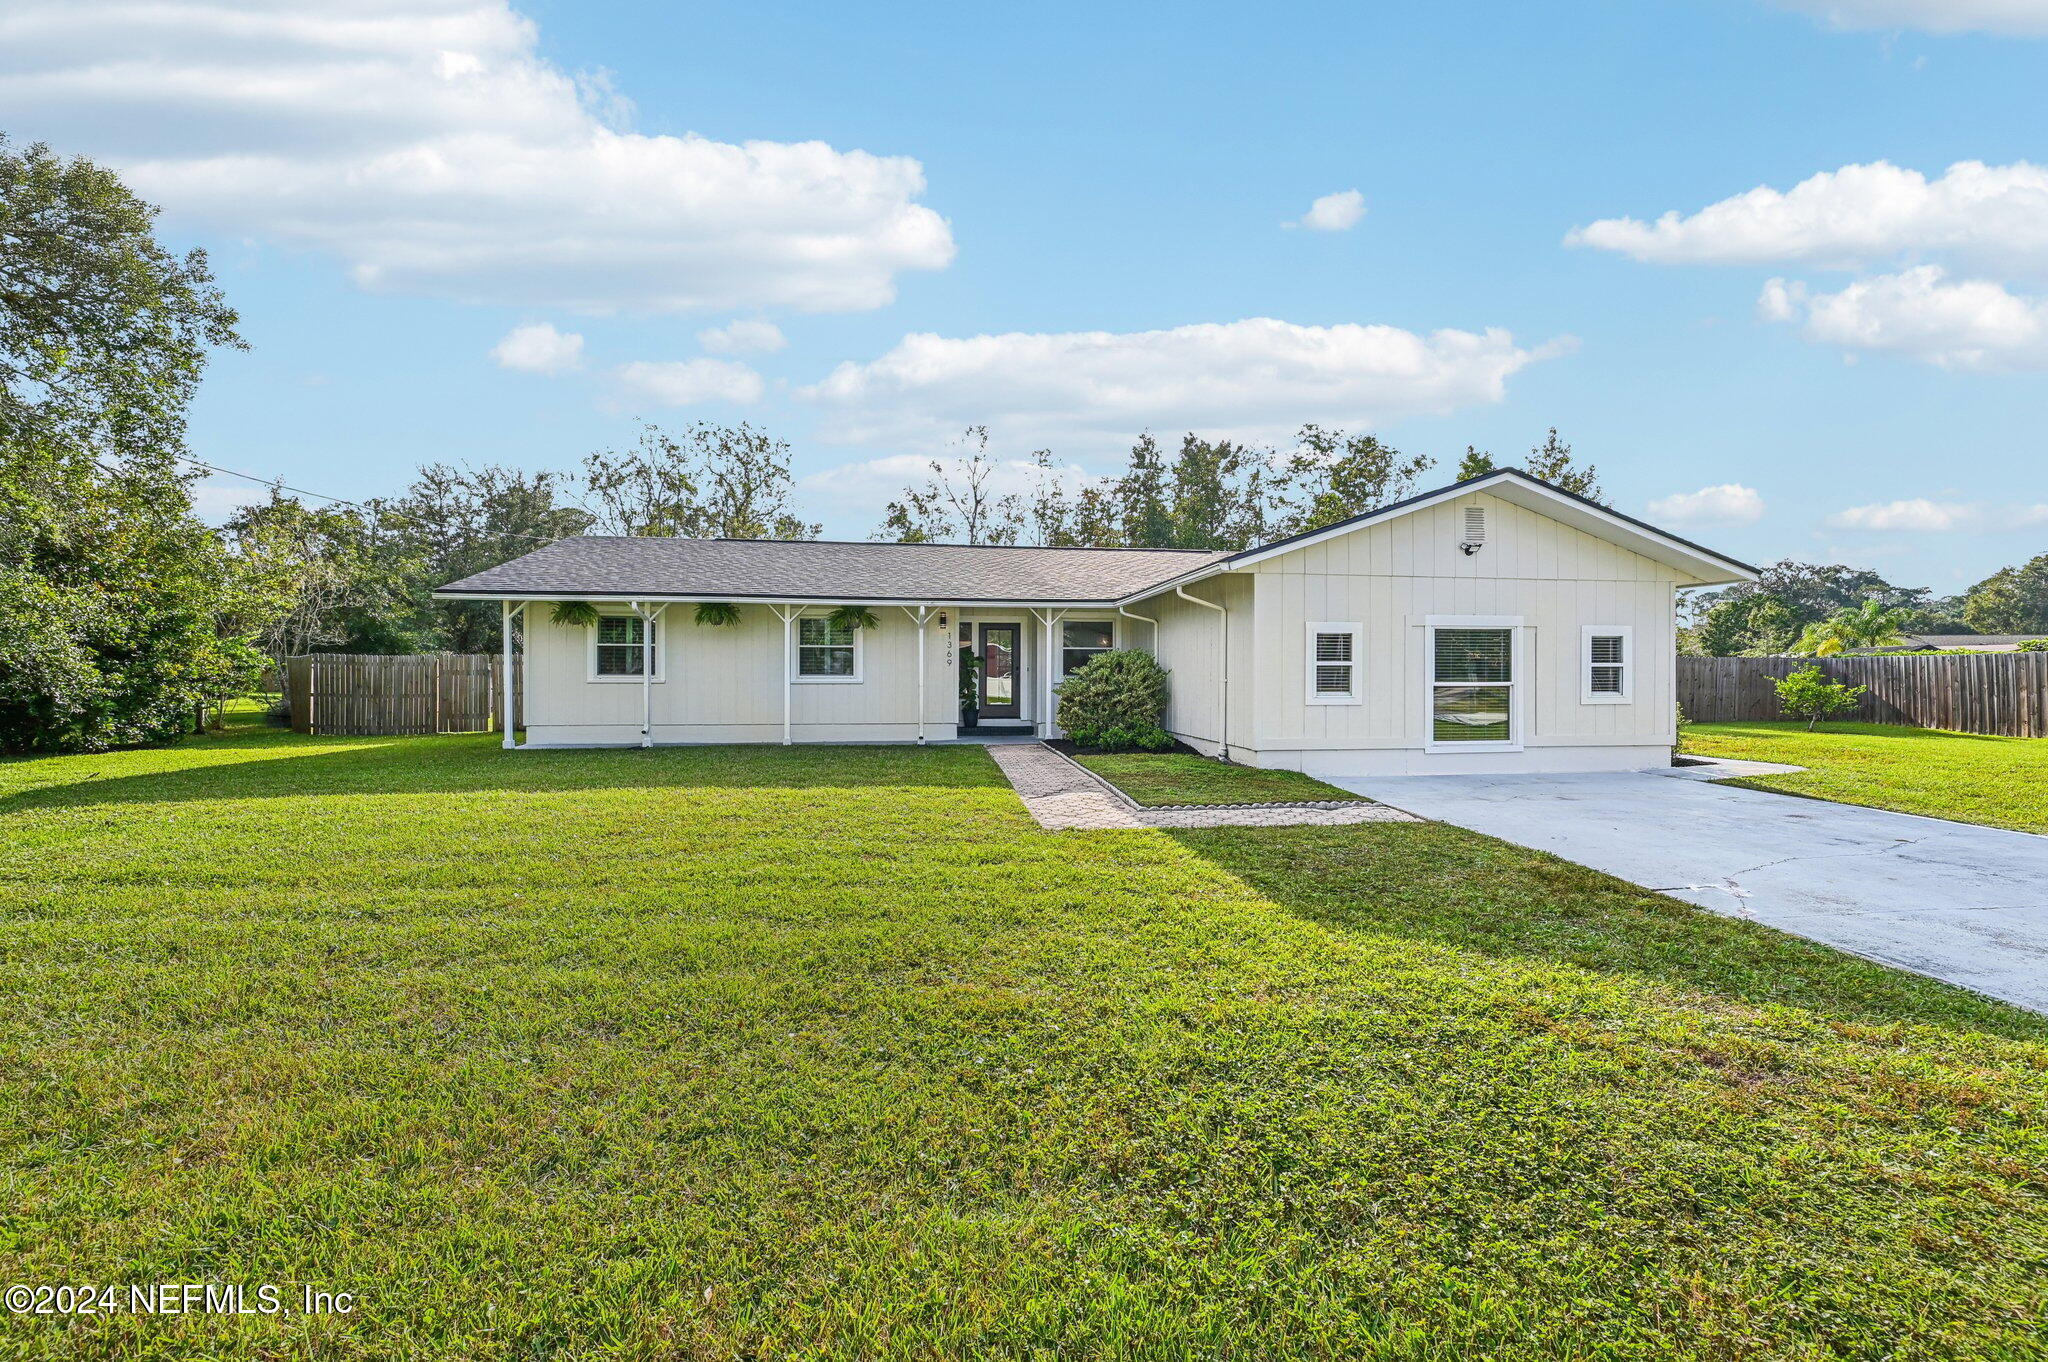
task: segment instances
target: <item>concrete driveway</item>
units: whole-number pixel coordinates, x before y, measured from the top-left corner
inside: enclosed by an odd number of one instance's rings
[[[1746,917],[1880,962],[1939,978],[2038,1011],[2048,1012],[2048,838],[1714,784],[1695,778],[1649,772],[1551,776],[1364,777],[1330,782],[1405,810],[1551,853],[1724,914]]]

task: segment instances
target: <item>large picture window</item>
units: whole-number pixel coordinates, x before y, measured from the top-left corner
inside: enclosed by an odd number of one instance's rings
[[[1431,684],[1430,689],[1429,740],[1430,744],[1473,744],[1510,745],[1519,742],[1516,720],[1516,655],[1514,626],[1489,622],[1431,624],[1430,641]]]
[[[836,627],[830,618],[822,616],[805,616],[798,619],[797,673],[798,679],[827,681],[853,681],[859,679],[859,629]]]
[[[591,675],[597,679],[639,679],[642,675],[648,652],[647,621],[637,616],[604,615],[600,617],[594,633]],[[659,631],[656,627],[652,640],[655,657],[655,678],[659,678]]]
[[[1066,620],[1061,623],[1061,676],[1071,675],[1096,656],[1114,648],[1114,626],[1112,621]]]

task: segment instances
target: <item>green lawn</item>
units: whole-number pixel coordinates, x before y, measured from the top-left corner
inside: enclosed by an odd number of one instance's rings
[[[351,1317],[0,1318],[0,1356],[54,1358],[1532,1358],[2039,1358],[2048,1288],[2048,1020],[1636,890],[1552,859],[1435,825],[1045,834],[977,748],[712,749],[504,754],[492,738],[322,739],[248,729],[163,750],[0,764],[0,1282],[301,1282],[362,1297]]]
[[[1733,783],[1871,806],[2048,834],[2048,740],[1989,736],[1860,723],[1827,723],[1811,733],[1800,723],[1692,723],[1685,728],[1684,751],[1700,755],[1762,760],[1810,767],[1804,773],[1747,778]]]
[[[1125,754],[1077,755],[1074,759],[1117,786],[1140,805],[1275,803],[1336,800],[1361,801],[1361,797],[1295,771],[1271,770],[1232,765],[1189,753],[1137,753]]]

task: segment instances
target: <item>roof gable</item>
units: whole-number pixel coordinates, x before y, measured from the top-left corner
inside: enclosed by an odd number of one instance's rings
[[[1236,568],[1266,561],[1361,529],[1433,507],[1480,490],[1692,575],[1703,585],[1756,579],[1757,569],[1555,486],[1517,469],[1499,469],[1307,532],[1231,554],[1221,566]]]

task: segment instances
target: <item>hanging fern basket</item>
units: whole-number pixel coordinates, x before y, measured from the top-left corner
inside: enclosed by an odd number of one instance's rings
[[[740,621],[740,611],[736,605],[726,602],[702,602],[697,605],[695,611],[695,623],[701,626],[721,627],[726,626],[736,626]]]
[[[835,630],[849,631],[863,629],[873,629],[878,627],[878,619],[868,607],[857,605],[843,605],[832,611],[829,617],[829,624]]]
[[[557,625],[588,628],[597,626],[600,616],[599,611],[593,604],[583,601],[560,601],[555,604],[550,615],[551,622]]]

